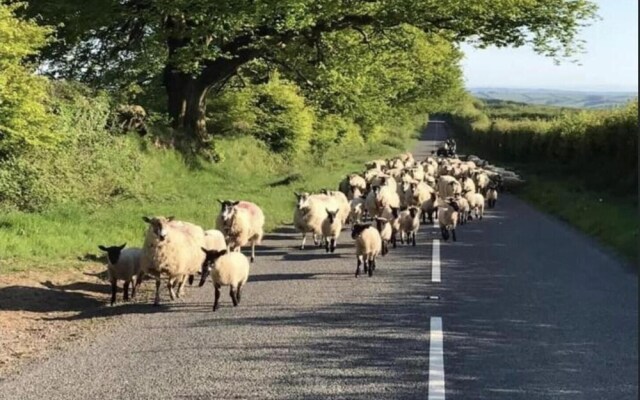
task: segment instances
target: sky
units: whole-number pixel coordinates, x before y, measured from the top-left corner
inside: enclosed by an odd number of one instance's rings
[[[598,13],[601,18],[581,32],[580,37],[586,41],[584,54],[580,54],[576,57],[582,65],[573,64],[564,60],[559,67],[553,64],[553,59],[536,54],[530,47],[498,49],[494,47],[486,49],[476,49],[464,43],[461,47],[466,55],[462,63],[467,87],[534,88],[573,90],[614,91],[638,91],[638,0],[595,0],[599,7]]]

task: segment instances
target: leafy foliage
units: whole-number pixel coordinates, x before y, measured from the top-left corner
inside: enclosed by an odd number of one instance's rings
[[[25,147],[34,147],[50,145],[54,143],[59,139],[54,133],[53,125],[54,119],[48,108],[48,84],[45,79],[33,75],[33,67],[24,64],[24,59],[35,54],[47,43],[51,28],[39,26],[32,21],[19,19],[14,15],[23,4],[7,5],[4,1],[0,1],[0,159],[19,151],[23,151]]]

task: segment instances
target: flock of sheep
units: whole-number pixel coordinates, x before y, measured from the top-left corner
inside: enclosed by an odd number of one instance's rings
[[[422,223],[438,221],[443,240],[456,239],[456,227],[476,218],[482,219],[486,201],[489,207],[494,207],[502,181],[500,174],[481,167],[468,158],[465,162],[454,155],[441,156],[433,155],[417,161],[410,152],[393,158],[368,162],[363,172],[349,174],[339,183],[337,191],[324,190],[319,193],[294,193],[297,199],[293,219],[295,228],[302,234],[301,250],[305,248],[306,237],[311,233],[315,246],[324,246],[325,252],[334,252],[343,227],[350,223],[357,261],[355,276],[359,277],[361,265],[365,274],[373,275],[378,255],[385,256],[389,251],[389,246],[396,248],[398,237],[401,243],[416,245],[416,234]],[[107,253],[109,275],[111,284],[111,304],[115,304],[118,280],[124,281],[124,301],[129,300],[129,286],[132,298],[144,277],[152,277],[156,284],[154,305],[159,305],[161,277],[167,277],[167,287],[172,300],[181,297],[187,280],[191,284],[199,272],[202,287],[210,274],[214,289],[213,312],[218,308],[221,286],[230,286],[230,296],[235,307],[240,303],[242,288],[248,280],[250,264],[255,258],[255,245],[260,243],[263,236],[264,214],[257,204],[246,201],[219,200],[221,209],[216,219],[216,229],[204,230],[199,226],[169,217],[142,217],[148,225],[143,248],[125,248],[125,246],[98,246]],[[251,245],[250,259],[241,253],[240,248]]]

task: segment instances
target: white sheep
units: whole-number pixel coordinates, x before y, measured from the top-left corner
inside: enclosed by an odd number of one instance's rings
[[[361,224],[365,209],[365,199],[361,197],[354,197],[350,202],[350,213],[349,220],[351,224],[360,223]]]
[[[224,235],[221,231],[215,229],[211,229],[204,232],[205,238],[205,245],[204,247],[208,250],[221,250],[227,248],[227,244]]]
[[[388,244],[392,241],[393,237],[393,228],[392,223],[394,218],[390,209],[385,208],[382,213],[382,217],[375,217],[376,224],[376,228],[379,232],[381,237],[382,242],[381,255],[384,256],[388,253]]]
[[[471,211],[471,208],[467,199],[461,195],[456,195],[454,198],[458,205],[459,209],[458,213],[459,213],[458,221],[460,225],[464,225],[469,219]]]
[[[126,243],[120,246],[110,246],[98,245],[99,249],[106,252],[108,262],[107,267],[109,278],[111,285],[111,306],[116,302],[117,280],[124,280],[123,292],[124,301],[129,301],[129,285],[132,284],[131,294],[131,298],[135,298],[136,289],[141,283],[143,276],[141,269],[141,259],[142,249],[130,247],[125,249]]]
[[[429,199],[433,189],[424,182],[415,183],[415,182],[410,184],[409,192],[410,194],[409,201],[407,202],[407,206],[420,206]]]
[[[410,206],[407,210],[402,211],[399,216],[399,223],[401,239],[401,242],[404,242],[405,236],[407,241],[407,245],[411,240],[412,246],[416,246],[416,234],[420,226],[420,209],[414,206]]]
[[[441,198],[453,197],[457,194],[462,193],[462,188],[460,184],[453,176],[447,175],[441,175],[437,181],[438,193]]]
[[[466,191],[475,193],[476,191],[476,187],[474,182],[471,178],[467,177],[466,177],[462,179],[461,178],[461,183],[462,191]]]
[[[438,215],[438,219],[442,237],[444,241],[447,241],[451,233],[453,241],[457,241],[456,234],[456,226],[458,222],[459,214],[458,215],[459,210],[458,203],[452,198],[448,198],[439,206]]]
[[[355,224],[352,229],[352,237],[355,241],[357,264],[355,275],[356,279],[360,273],[360,265],[363,264],[365,274],[366,272],[371,277],[376,266],[375,261],[376,257],[381,252],[382,244],[382,240],[379,232],[369,224]]]
[[[481,193],[463,192],[463,196],[465,197],[469,204],[470,210],[474,212],[476,218],[481,219],[483,218],[484,208],[484,198]],[[469,214],[469,219],[471,219],[471,211]]]
[[[331,210],[325,209],[327,216],[323,221],[321,227],[322,229],[323,241],[325,244],[325,248],[326,252],[334,252],[336,247],[336,243],[342,229],[342,222],[338,215],[338,210]]]
[[[434,213],[437,214],[437,196],[435,192],[431,192],[429,198],[424,201],[421,205],[422,222],[425,223],[428,216],[429,223],[433,224],[434,218]]]
[[[230,286],[230,295],[234,307],[240,303],[241,299],[241,290],[249,278],[250,263],[246,256],[239,252],[229,252],[225,249],[221,250],[208,250],[202,247],[201,249],[205,256],[201,268],[201,277],[199,287],[203,286],[206,281],[207,276],[211,274],[213,284],[215,293],[213,306],[212,310],[215,312],[219,308],[220,288],[223,286]]]
[[[338,206],[337,210],[338,212],[337,216],[341,221],[342,225],[343,224],[347,223],[349,219],[350,209],[349,199],[342,192],[338,191],[331,191],[326,189],[321,191],[321,194],[331,197],[336,202]],[[332,206],[331,209],[335,209]]]
[[[264,233],[264,226],[265,220],[263,212],[256,204],[245,201],[231,201],[227,204],[223,204],[223,209],[221,213],[223,232],[227,239],[227,245],[231,251],[240,251],[242,246],[251,245],[251,262],[255,262],[255,245],[260,244]]]
[[[482,170],[478,171],[474,174],[474,180],[478,192],[483,194],[484,195],[489,184],[491,182],[489,177],[487,173]]]
[[[310,195],[309,193],[304,192],[302,193],[294,193],[297,200],[293,218],[294,225],[298,231],[302,233],[302,240],[300,248],[303,250],[305,245],[307,234],[311,232],[315,246],[320,244],[319,237],[322,233],[322,222],[324,221],[326,213],[325,209],[327,208],[325,202],[315,196]]]
[[[204,231],[199,226],[180,221],[176,221],[171,217],[142,217],[149,226],[146,233],[141,259],[141,268],[142,272],[155,278],[156,286],[154,305],[159,305],[160,298],[159,291],[162,275],[168,275],[168,286],[171,300],[181,296],[185,280],[189,276],[190,280],[199,271],[205,256],[199,249],[205,246]],[[177,295],[173,290],[176,286],[178,287]]]

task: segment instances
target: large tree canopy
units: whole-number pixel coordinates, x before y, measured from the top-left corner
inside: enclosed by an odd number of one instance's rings
[[[245,65],[258,59],[278,64],[291,71],[291,77],[310,87],[327,91],[326,85],[341,74],[348,74],[348,66],[335,67],[336,60],[342,56],[357,68],[376,58],[375,49],[383,46],[395,48],[392,52],[415,52],[421,46],[406,40],[408,33],[429,35],[421,42],[442,40],[452,43],[471,40],[479,45],[518,46],[529,44],[539,53],[555,57],[571,56],[581,45],[577,37],[579,30],[595,16],[596,6],[587,0],[234,0],[39,0],[31,5],[29,13],[41,16],[46,24],[61,26],[58,32],[59,40],[51,44],[43,54],[47,72],[55,76],[76,78],[102,86],[125,85],[134,82],[143,84],[161,75],[167,94],[167,108],[175,126],[183,128],[197,136],[205,132],[205,106],[207,95],[218,92]],[[417,95],[415,85],[399,95],[398,101],[405,101]],[[420,68],[405,57],[397,68]],[[375,65],[394,68],[393,58]],[[332,62],[334,77],[322,72]],[[384,70],[373,70],[372,74],[384,80]],[[392,81],[387,85],[402,85],[403,81]],[[350,93],[336,93],[346,97]]]

